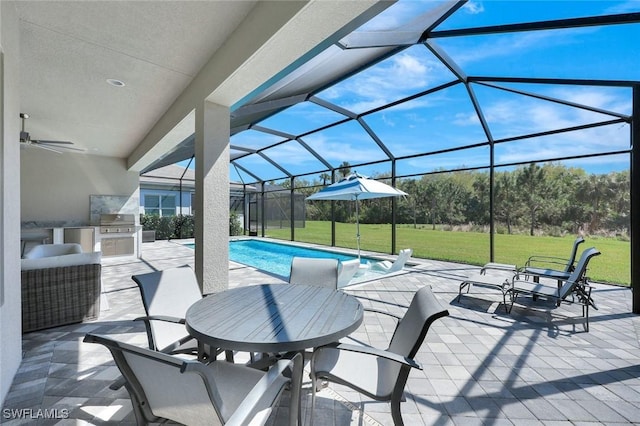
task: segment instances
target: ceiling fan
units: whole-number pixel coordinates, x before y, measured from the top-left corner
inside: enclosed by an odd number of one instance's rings
[[[20,132],[20,140],[21,146],[31,146],[40,148],[61,154],[65,151],[58,150],[61,149],[84,152],[84,149],[75,148],[68,145],[73,145],[73,143],[68,141],[37,140],[31,138],[29,133],[25,131],[25,120],[29,118],[29,115],[25,113],[20,113],[20,117],[22,121],[22,129]]]

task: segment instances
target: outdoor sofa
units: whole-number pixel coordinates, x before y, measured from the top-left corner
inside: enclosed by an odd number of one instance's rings
[[[91,252],[83,253],[79,244],[47,244],[34,247],[21,261],[22,311],[22,333],[53,327],[97,319],[100,311],[101,283],[101,252]]]

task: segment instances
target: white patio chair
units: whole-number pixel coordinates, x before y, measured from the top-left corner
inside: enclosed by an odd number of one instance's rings
[[[187,332],[184,319],[187,309],[194,303],[203,297],[194,272],[188,265],[180,267],[167,269],[144,274],[132,275],[132,280],[138,285],[146,315],[135,319],[144,322],[146,329],[150,349],[167,353],[194,353],[197,349],[197,343]]]
[[[349,260],[341,261],[339,265],[338,282],[338,288],[341,288],[347,286],[351,280],[359,270],[361,264],[359,259],[351,259]]]
[[[87,334],[83,342],[101,344],[109,349],[118,368],[126,380],[125,384],[130,396],[137,425],[169,421],[187,425],[231,425],[264,424],[268,419],[273,407],[287,385],[292,385],[292,395],[299,395],[300,376],[302,357],[298,354],[294,358],[279,360],[266,372],[223,361],[216,361],[207,365],[194,360],[187,360],[159,352],[126,344],[103,336]],[[290,379],[282,375],[286,368],[291,368],[294,376]],[[296,415],[289,419],[291,426],[297,422]]]
[[[203,359],[217,356],[221,351],[216,349],[199,347],[198,342],[188,334],[185,325],[185,315],[188,308],[202,297],[194,271],[187,265],[167,269],[143,274],[133,275],[132,280],[138,285],[146,315],[133,320],[144,322],[147,335],[149,349],[170,354],[189,354]],[[118,389],[124,384],[124,380],[121,376],[109,387],[114,390]],[[225,354],[228,361],[233,361],[233,353],[229,351]]]
[[[338,283],[338,260],[330,258],[317,258],[293,257],[291,265],[289,283],[294,284],[301,284],[318,286],[337,289]]]
[[[390,401],[393,421],[396,426],[403,425],[400,407],[403,397],[404,390],[411,368],[423,369],[414,358],[422,344],[430,327],[434,321],[449,314],[447,310],[442,307],[433,294],[430,286],[425,286],[416,292],[403,318],[381,311],[374,312],[391,315],[399,320],[388,348],[384,350],[371,347],[340,343],[315,348],[311,362],[312,396],[312,420],[319,380],[325,380],[347,386],[375,400]]]

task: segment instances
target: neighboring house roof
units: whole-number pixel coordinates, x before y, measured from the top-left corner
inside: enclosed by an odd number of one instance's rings
[[[174,164],[156,169],[140,175],[140,188],[159,188],[176,190],[182,180],[183,190],[195,190],[195,170]],[[231,190],[243,190],[243,184],[236,182],[230,182],[230,186]],[[246,191],[256,191],[256,188],[252,186],[246,186]]]

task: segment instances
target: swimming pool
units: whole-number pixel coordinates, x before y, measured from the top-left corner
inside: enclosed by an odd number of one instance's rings
[[[253,239],[247,239],[245,240],[237,240],[229,242],[229,259],[235,262],[244,264],[282,277],[288,279],[290,272],[291,261],[294,256],[320,258],[334,258],[342,261],[354,259],[358,257],[325,250],[267,241],[261,241]],[[364,264],[375,260],[361,257],[361,263]],[[188,244],[189,247],[193,248],[194,244]]]
[[[351,256],[329,251],[279,243],[254,240],[250,239],[246,240],[230,241],[229,248],[229,256],[232,261],[244,264],[269,272],[279,275],[288,279],[290,272],[291,261],[294,256],[318,258],[335,258],[341,261],[349,260],[357,258],[357,256]],[[361,263],[366,262],[366,259],[361,259]]]

